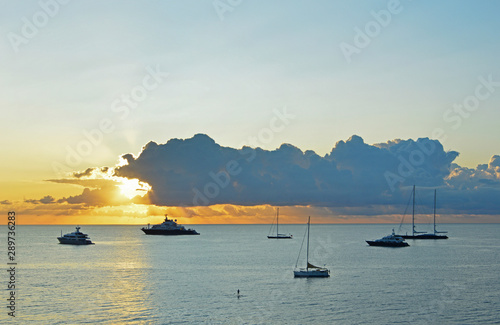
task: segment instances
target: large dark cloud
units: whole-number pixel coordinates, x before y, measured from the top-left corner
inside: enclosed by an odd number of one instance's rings
[[[441,205],[450,213],[498,213],[500,206],[500,156],[493,156],[489,164],[480,165],[475,169],[464,168],[452,163],[459,153],[445,150],[439,141],[422,138],[415,140],[395,140],[373,145],[366,144],[360,136],[353,136],[346,141],[338,141],[329,154],[322,157],[311,151],[304,152],[290,144],[284,144],[274,151],[245,147],[238,149],[223,147],[206,135],[199,134],[189,139],[173,139],[164,144],[148,143],[137,158],[130,154],[123,155],[128,164],[115,169],[115,175],[130,178],[136,178],[151,185],[152,189],[145,199],[154,204],[165,206],[189,206],[218,204],[257,205],[261,204],[282,205],[305,205],[342,208],[379,207],[389,205],[406,204],[411,186],[430,188],[424,192],[431,196],[431,188],[439,188]]]

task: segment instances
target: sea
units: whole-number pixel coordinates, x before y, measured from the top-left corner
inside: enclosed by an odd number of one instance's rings
[[[307,229],[305,225],[280,225],[280,232],[293,233],[293,239],[267,239],[270,225],[191,225],[201,236],[153,236],[143,234],[139,226],[83,225],[81,231],[88,234],[96,245],[82,246],[60,245],[56,239],[60,234],[75,231],[73,226],[44,226],[18,225],[16,229],[15,317],[8,315],[9,272],[4,271],[0,278],[3,305],[0,323],[35,324],[500,324],[500,224],[440,224],[439,229],[448,231],[449,240],[407,240],[410,247],[394,248],[368,246],[365,241],[380,238],[391,233],[393,226],[386,224],[352,225],[312,224],[310,230],[309,261],[313,264],[330,268],[330,278],[293,278],[294,266],[304,267],[306,262],[306,243],[303,238]],[[1,260],[5,270],[9,269],[7,257],[7,226],[2,226],[0,241],[5,253]]]

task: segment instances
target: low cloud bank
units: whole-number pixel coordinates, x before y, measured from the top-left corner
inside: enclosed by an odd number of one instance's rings
[[[198,134],[188,139],[172,139],[164,144],[149,142],[137,157],[131,154],[122,155],[123,164],[113,167],[93,167],[81,172],[74,172],[71,178],[50,180],[54,182],[78,185],[85,188],[80,195],[57,199],[49,195],[37,200],[25,200],[29,204],[42,205],[77,205],[81,207],[101,207],[126,205],[132,203],[163,207],[202,207],[220,205],[252,207],[261,205],[307,207],[314,210],[323,208],[338,216],[386,216],[402,214],[409,201],[413,185],[417,185],[417,199],[419,204],[427,207],[426,213],[432,213],[434,188],[438,190],[438,206],[440,214],[462,215],[490,215],[489,219],[500,216],[500,155],[494,155],[487,164],[480,164],[475,169],[458,166],[454,161],[459,152],[445,150],[439,141],[426,138],[403,140],[398,139],[371,145],[365,143],[361,137],[354,135],[346,141],[338,141],[327,155],[321,157],[311,150],[303,151],[290,144],[284,144],[272,151],[251,147],[236,148],[222,147],[205,134]],[[128,186],[139,183],[147,185],[147,195],[137,195],[131,199],[123,195],[125,189],[140,192]],[[5,205],[11,202],[1,201]],[[133,179],[137,182],[127,182]]]
[[[461,167],[453,163],[459,152],[445,151],[440,141],[423,138],[416,140],[395,140],[372,145],[366,144],[361,137],[354,135],[346,141],[338,141],[330,152],[323,157],[312,151],[303,151],[289,144],[284,144],[272,151],[247,147],[238,149],[220,146],[207,135],[198,134],[189,139],[173,139],[164,144],[148,143],[137,157],[129,154],[121,156],[128,164],[115,168],[115,176],[136,178],[151,185],[152,189],[145,198],[151,203],[161,206],[204,206],[218,204],[230,204],[248,206],[266,204],[281,206],[297,205],[344,208],[362,208],[373,207],[373,214],[383,213],[382,206],[406,204],[411,188],[415,183],[424,200],[431,199],[434,188],[438,188],[440,207],[451,213],[498,214],[500,206],[500,156],[494,155],[488,164],[479,165],[476,169]]]

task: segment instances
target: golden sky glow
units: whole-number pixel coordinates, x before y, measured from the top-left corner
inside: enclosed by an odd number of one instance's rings
[[[396,173],[406,146],[390,151],[391,160],[370,155],[377,147],[403,140],[433,139],[443,146],[426,163],[435,164],[423,171],[418,167],[401,183],[407,188],[417,174],[417,186],[440,187],[450,192],[445,202],[453,213],[470,213],[471,218],[449,217],[454,222],[499,222],[500,162],[498,127],[500,116],[500,42],[496,41],[500,23],[497,2],[468,3],[409,1],[399,4],[402,13],[370,37],[359,33],[379,23],[370,14],[385,9],[386,3],[324,1],[314,6],[302,1],[288,5],[240,6],[221,15],[209,5],[194,6],[184,1],[137,1],[118,5],[81,2],[76,9],[61,4],[42,26],[34,18],[46,15],[44,1],[10,1],[2,18],[2,59],[0,65],[2,124],[0,171],[0,211],[17,210],[23,224],[144,224],[168,211],[184,223],[267,223],[274,214],[272,205],[283,205],[283,222],[298,222],[308,214],[330,223],[394,222],[405,207],[389,208],[385,204],[401,205],[404,189],[397,194],[381,176],[389,168]],[[272,167],[267,156],[259,164],[233,166],[232,182],[219,188],[222,178],[212,179],[235,158],[205,171],[205,162],[218,154],[216,149],[209,158],[196,156],[209,146],[186,152],[156,152],[118,176],[110,171],[128,162],[120,156],[133,156],[149,143],[164,144],[173,139],[187,139],[202,133],[222,147],[238,150],[244,146],[259,148],[273,156],[284,143],[300,151],[295,162],[288,156]],[[403,157],[419,163],[414,148]],[[204,207],[176,208],[167,205],[208,205]],[[338,142],[344,147],[336,156],[331,153]],[[355,135],[364,141],[345,145]],[[314,171],[301,167],[318,162]],[[454,19],[444,20],[452,6]],[[451,152],[458,152],[450,162],[445,156]],[[325,161],[310,159],[312,151]],[[287,176],[281,168],[291,161]],[[453,169],[458,165],[447,180],[444,171]],[[261,194],[264,199],[252,200],[251,195]],[[194,190],[204,195],[192,200]],[[368,197],[370,189],[380,197]],[[375,175],[383,181],[366,180]],[[82,21],[93,22],[82,29]],[[281,180],[281,189],[274,191]],[[262,13],[256,21],[255,12]]]
[[[48,204],[44,205],[25,203],[16,207],[17,223],[21,225],[35,225],[39,224],[56,225],[94,224],[141,225],[161,223],[167,213],[170,218],[177,219],[179,224],[270,224],[274,222],[276,214],[276,208],[268,205],[254,206],[242,206],[226,204],[202,207],[161,207],[150,205],[132,204],[110,207],[86,208],[80,205],[58,204]],[[314,223],[333,224],[363,224],[376,223],[399,224],[401,220],[401,214],[395,214],[379,216],[336,216],[330,209],[304,206],[289,206],[280,208],[280,223],[287,224],[304,224],[309,216],[313,217]],[[441,223],[469,223],[475,217],[481,218],[483,223],[496,222],[495,217],[475,216],[439,216]],[[419,217],[422,223],[430,223],[432,215],[424,215]],[[2,214],[7,215],[7,210],[1,210]],[[3,225],[7,222],[3,220]]]
[[[163,201],[158,202],[158,197],[151,196],[157,194],[150,185],[135,178],[131,179],[120,176],[116,169],[128,164],[126,160],[122,159],[115,167],[95,167],[69,173],[60,178],[49,178],[37,181],[23,180],[16,181],[6,180],[1,190],[0,211],[4,216],[9,211],[16,211],[18,224],[81,224],[127,224],[140,225],[160,223],[166,214],[184,224],[271,224],[276,216],[276,207],[269,204],[250,206],[234,204],[216,204],[204,206],[189,206],[185,207],[161,205]],[[280,223],[301,224],[310,215],[316,223],[350,224],[357,223],[379,223],[400,224],[404,208],[400,205],[351,205],[340,203],[327,207],[309,205],[280,206]],[[472,180],[480,184],[488,180],[494,182],[500,178],[500,169],[497,158],[492,157],[489,164],[475,170],[461,168],[451,171],[446,181],[452,183],[465,184]],[[441,215],[439,223],[497,222],[497,215],[491,214],[455,215]],[[223,179],[219,170],[210,181],[212,188]],[[432,216],[428,214],[419,218],[420,223],[430,222]],[[212,198],[206,188],[200,187],[208,198]],[[163,183],[162,168],[157,172]],[[355,196],[347,196],[345,200],[356,200]],[[356,169],[343,168],[355,174]],[[171,194],[176,196],[175,187]],[[155,173],[152,181],[157,181]],[[189,197],[190,188],[186,193]],[[7,219],[0,221],[5,224]],[[159,198],[164,199],[165,194]]]
[[[159,206],[152,204],[147,194],[152,191],[151,185],[138,180],[115,176],[115,167],[89,168],[84,171],[75,171],[62,178],[37,181],[4,181],[5,186],[1,188],[3,199],[0,203],[0,211],[4,216],[9,211],[16,211],[18,224],[63,224],[68,225],[83,224],[121,224],[140,225],[153,224],[162,222],[165,214],[183,224],[272,224],[276,214],[276,207],[269,205],[246,206],[231,204],[218,204],[206,206],[183,207]],[[280,211],[280,222],[284,224],[303,224],[308,216],[312,217],[315,223],[351,224],[358,223],[377,223],[400,224],[403,208],[391,206],[377,206],[378,215],[374,215],[371,206],[331,208],[312,206],[281,206]],[[497,222],[495,215],[444,215],[439,217],[441,223]],[[468,178],[466,170],[450,172],[450,177]],[[425,223],[431,221],[431,215],[420,216],[418,222]],[[491,169],[493,177],[500,178],[500,169]],[[117,166],[123,166],[123,160]],[[6,218],[0,222],[6,224]]]

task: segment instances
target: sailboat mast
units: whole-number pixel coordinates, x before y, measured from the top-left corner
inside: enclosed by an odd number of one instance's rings
[[[277,209],[277,237],[279,233],[278,227],[279,223],[278,217],[279,219],[279,206]]]
[[[412,235],[415,235],[415,226],[414,222],[415,206],[415,184],[413,187],[413,200],[412,217]]]
[[[309,262],[308,261],[309,245],[309,238],[310,222],[310,215],[308,219],[308,223],[307,240],[307,246],[306,263],[306,269],[308,269]]]
[[[433,218],[434,228],[434,234],[436,234],[436,190],[435,188],[434,197],[434,214]]]

